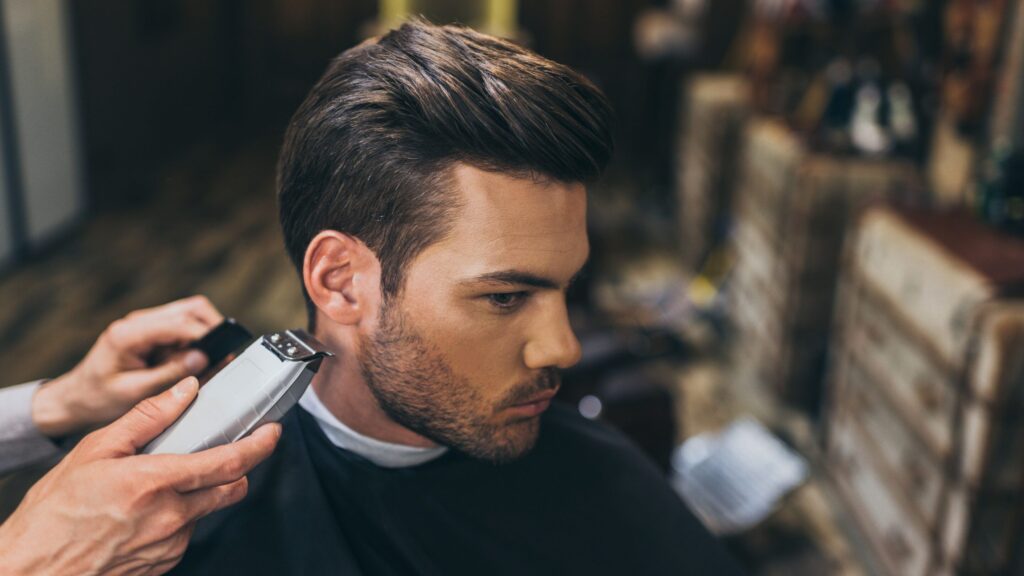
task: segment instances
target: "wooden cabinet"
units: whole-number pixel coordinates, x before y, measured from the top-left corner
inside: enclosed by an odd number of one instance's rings
[[[908,163],[833,157],[806,149],[799,138],[778,120],[756,119],[748,123],[743,141],[738,184],[734,199],[731,244],[737,261],[728,288],[730,314],[733,327],[734,378],[754,380],[754,385],[774,390],[782,399],[813,414],[818,413],[835,294],[844,240],[851,220],[868,204],[878,200],[916,196],[920,189],[916,170]]]
[[[675,180],[681,253],[684,266],[691,271],[697,271],[708,251],[723,239],[735,182],[736,167],[740,157],[738,150],[743,127],[749,114],[748,82],[741,76],[722,74],[707,74],[693,77],[686,86],[677,160]]]
[[[1024,390],[1024,301],[1014,298],[1024,286],[1024,241],[995,233],[964,213],[902,212],[875,206],[864,215],[857,229],[843,277],[831,358],[828,430],[828,461],[840,491],[883,564],[893,574],[952,572],[966,574],[989,574],[1010,572],[1019,555],[1024,469],[1024,422],[1019,416]],[[856,475],[870,476],[870,491],[856,481]],[[885,500],[888,517],[870,512]]]

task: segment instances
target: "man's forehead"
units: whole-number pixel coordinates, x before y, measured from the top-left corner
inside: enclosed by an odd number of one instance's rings
[[[586,231],[586,194],[584,185],[520,178],[499,173],[489,172],[458,164],[452,171],[459,206],[453,213],[452,227],[447,237],[426,252],[440,251],[456,256],[459,277],[481,275],[499,270],[514,269],[550,276],[570,275],[586,260],[589,250]]]
[[[467,231],[493,231],[495,235],[507,235],[511,236],[530,235],[541,237],[585,231],[586,207],[586,193],[583,183],[564,183],[547,179],[534,179],[481,170],[464,164],[457,164],[453,169],[453,183],[460,207],[457,211],[455,224]]]

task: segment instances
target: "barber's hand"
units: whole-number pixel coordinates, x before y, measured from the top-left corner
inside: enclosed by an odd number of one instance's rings
[[[123,414],[141,400],[159,392],[186,376],[199,374],[209,362],[203,352],[193,349],[182,349],[185,345],[202,337],[224,319],[205,297],[196,296],[149,309],[133,312],[111,324],[102,334],[83,360],[68,373],[43,385],[33,397],[32,413],[35,426],[45,435],[55,437],[81,432],[109,423]]]
[[[281,433],[279,424],[267,424],[240,441],[190,455],[136,455],[137,451],[167,428],[195,398],[199,386],[195,378],[187,378],[170,390],[144,401],[114,423],[90,434],[30,490],[17,510],[0,528],[0,574],[14,576],[44,574],[95,574],[136,575],[162,574],[174,567],[183,555],[197,518],[242,500],[248,488],[246,473],[272,452]]]

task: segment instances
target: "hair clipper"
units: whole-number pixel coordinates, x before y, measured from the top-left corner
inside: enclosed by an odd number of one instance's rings
[[[258,338],[203,386],[191,406],[166,430],[143,449],[146,454],[175,453],[179,454],[192,453],[236,441],[263,424],[278,421],[298,402],[324,358],[333,356],[320,342],[303,330],[296,329],[264,335]],[[229,319],[234,328],[229,331],[215,329],[210,334],[225,334],[236,339],[246,335],[243,341],[248,340],[248,332]],[[196,344],[201,348],[210,341],[206,337]],[[218,342],[218,347],[225,348],[224,342]]]

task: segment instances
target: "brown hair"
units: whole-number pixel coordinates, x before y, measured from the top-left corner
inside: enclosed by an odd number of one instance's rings
[[[569,182],[590,182],[598,177],[612,155],[611,108],[599,90],[579,73],[512,43],[459,26],[437,26],[419,19],[405,24],[375,42],[366,42],[337,56],[294,115],[287,129],[278,167],[279,210],[286,249],[301,274],[305,250],[313,237],[323,229],[337,230],[358,238],[377,254],[382,266],[382,291],[385,299],[400,292],[405,265],[426,247],[442,238],[449,231],[455,196],[447,193],[451,164],[460,161],[482,169]],[[311,328],[316,316],[308,298]]]

